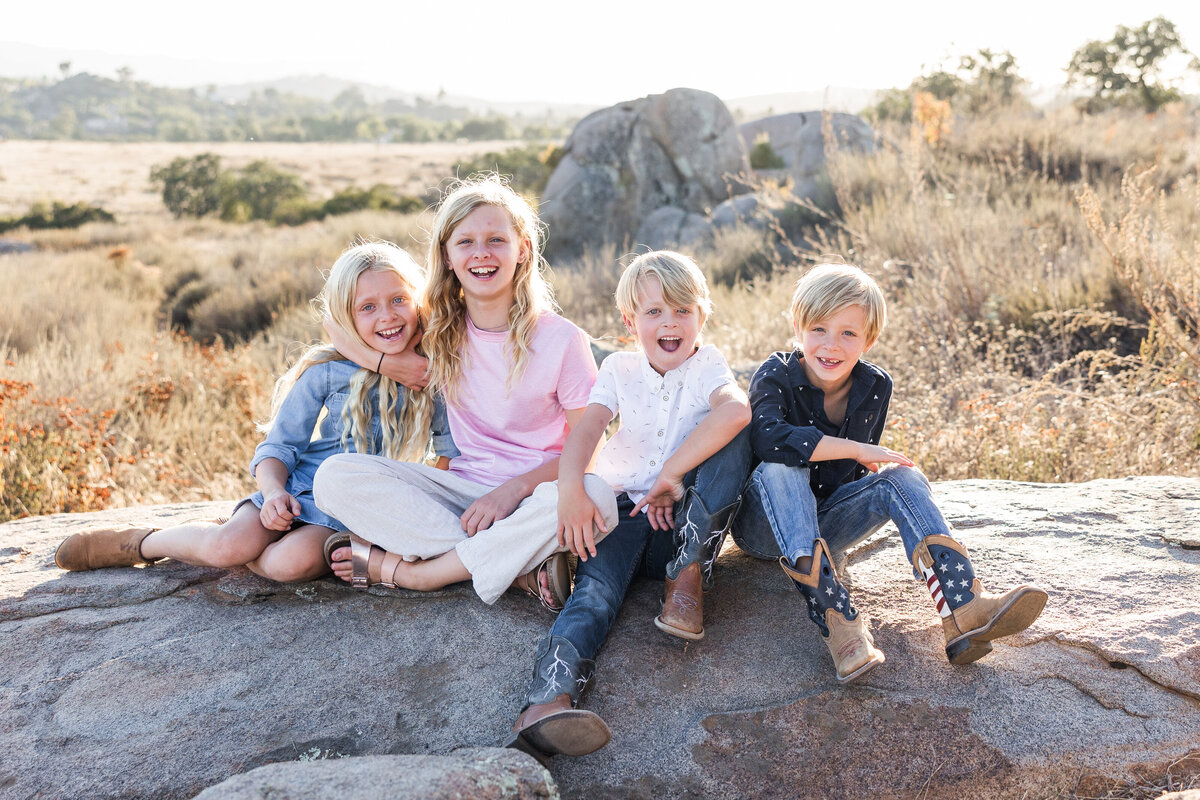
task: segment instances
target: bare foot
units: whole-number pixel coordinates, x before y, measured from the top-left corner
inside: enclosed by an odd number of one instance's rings
[[[551,606],[554,604],[554,597],[549,586],[547,573],[543,570],[539,576],[537,570],[517,577],[511,586],[531,595],[533,594],[530,584],[533,583],[533,577],[537,574],[537,583],[543,604]]]
[[[348,583],[351,582],[353,570],[351,559],[351,549],[348,545],[334,550],[330,555],[331,561],[331,568],[336,577]]]

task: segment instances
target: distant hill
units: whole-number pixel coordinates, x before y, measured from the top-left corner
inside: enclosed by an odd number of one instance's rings
[[[775,114],[803,111],[825,110],[857,113],[875,103],[879,90],[873,89],[829,86],[823,89],[732,98],[723,98],[726,104],[734,114],[746,120],[751,120]]]

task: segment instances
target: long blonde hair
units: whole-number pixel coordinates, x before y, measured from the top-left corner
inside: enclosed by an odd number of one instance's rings
[[[368,369],[360,368],[351,376],[349,398],[342,412],[343,444],[352,437],[357,453],[371,453],[372,449],[370,391],[378,386],[378,408],[383,436],[382,454],[395,460],[422,461],[428,456],[433,403],[430,392],[408,390],[406,398],[401,386],[391,379]],[[359,277],[367,271],[392,271],[409,289],[421,320],[421,301],[425,288],[425,274],[409,254],[392,243],[383,241],[364,241],[344,251],[331,268],[321,293],[315,302],[319,310],[361,344],[368,346],[358,333],[354,323],[355,296]],[[259,428],[268,431],[285,398],[303,372],[315,365],[345,358],[328,343],[309,347],[292,367],[277,381],[273,392],[270,420]],[[403,404],[397,420],[396,409],[398,402]]]
[[[529,203],[493,174],[461,181],[443,200],[437,210],[430,235],[427,263],[430,272],[426,300],[428,323],[422,344],[430,361],[430,388],[438,390],[451,402],[457,401],[457,381],[464,367],[462,350],[466,337],[466,306],[461,284],[447,262],[445,246],[455,228],[474,210],[483,205],[499,207],[509,215],[519,242],[526,243],[526,257],[517,263],[513,281],[514,300],[508,311],[509,333],[507,351],[511,360],[507,388],[524,373],[530,354],[530,343],[536,331],[537,320],[540,313],[556,310],[552,290],[544,275],[546,266],[541,250],[540,222]]]

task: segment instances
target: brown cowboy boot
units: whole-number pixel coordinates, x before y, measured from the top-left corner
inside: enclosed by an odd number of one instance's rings
[[[551,756],[559,754],[575,756],[588,754],[605,746],[611,740],[611,732],[601,718],[593,712],[575,708],[594,670],[595,661],[582,658],[572,643],[564,637],[550,635],[543,639],[534,667],[533,680],[523,708],[509,736],[501,746],[522,750],[545,764]]]
[[[65,539],[56,550],[54,558],[56,565],[65,570],[76,571],[154,563],[153,559],[144,558],[141,553],[141,545],[146,536],[159,529],[151,528],[125,528],[121,529],[103,529],[73,534]]]
[[[703,617],[703,592],[711,587],[714,566],[740,503],[741,499],[714,513],[709,513],[695,490],[689,487],[681,511],[676,517],[676,537],[679,545],[676,558],[667,565],[663,606],[660,615],[653,620],[658,628],[671,635],[694,641],[704,638]]]
[[[948,536],[931,535],[924,538],[913,552],[913,565],[923,577],[942,620],[948,661],[954,664],[966,664],[977,660],[991,652],[991,640],[1017,633],[1027,628],[1041,614],[1049,595],[1040,588],[1028,584],[1019,586],[1001,595],[988,594],[975,574],[964,545]]]
[[[828,546],[822,538],[815,540],[811,567],[807,574],[799,572],[788,564],[786,557],[780,557],[780,565],[807,601],[809,616],[819,627],[833,659],[839,683],[847,684],[856,680],[886,660],[884,654],[874,646],[873,639],[859,611],[852,605],[847,592],[837,579]]]

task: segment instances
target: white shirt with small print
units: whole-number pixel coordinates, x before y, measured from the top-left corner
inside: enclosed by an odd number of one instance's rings
[[[642,351],[613,353],[602,362],[588,402],[603,405],[620,418],[620,429],[604,446],[598,458],[595,471],[619,494],[625,492],[635,504],[644,497],[660,473],[665,460],[671,456],[711,410],[710,395],[724,384],[735,384],[734,377],[721,353],[713,345],[705,345],[677,368],[661,376],[655,371]]]

